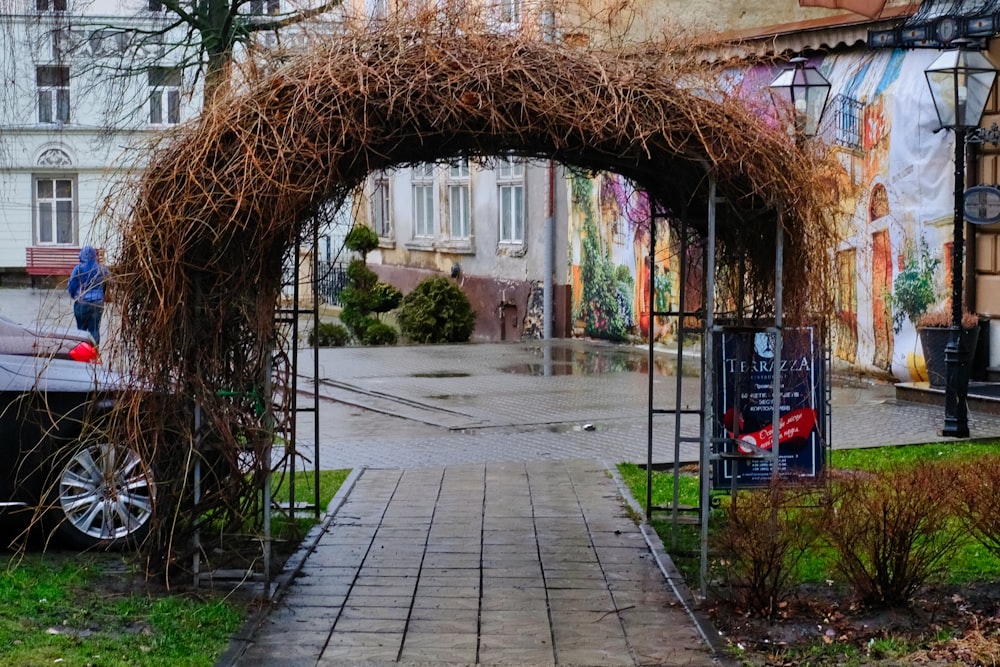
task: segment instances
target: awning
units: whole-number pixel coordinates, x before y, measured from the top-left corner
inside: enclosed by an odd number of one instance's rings
[[[882,30],[869,30],[868,45],[873,48],[931,48],[938,49],[949,48],[954,39],[967,38],[979,43],[978,47],[985,50],[989,39],[1000,34],[1000,0],[924,0],[916,12],[896,26]]]

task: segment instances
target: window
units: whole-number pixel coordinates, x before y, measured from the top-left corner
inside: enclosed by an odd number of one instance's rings
[[[165,6],[161,0],[148,0],[148,4],[147,9],[151,12],[162,12],[165,10]]]
[[[389,178],[385,171],[377,173],[374,177],[371,199],[371,209],[372,227],[380,238],[391,238],[393,234],[389,193]]]
[[[36,11],[41,12],[59,12],[67,10],[67,0],[36,0]]]
[[[468,158],[462,158],[450,164],[448,176],[448,201],[450,225],[449,229],[451,237],[455,239],[469,239],[471,235],[470,194],[470,174]]]
[[[154,125],[173,125],[180,123],[180,94],[182,82],[182,71],[178,68],[153,67],[148,72],[149,100],[149,124]]]
[[[38,244],[74,244],[74,215],[75,207],[73,179],[64,177],[37,177],[35,181],[35,194],[36,240]]]
[[[65,123],[69,121],[70,107],[69,68],[56,66],[42,66],[36,68],[36,82],[38,90],[39,118],[39,123]]]
[[[499,19],[501,23],[519,24],[521,20],[521,0],[499,0]]]
[[[413,192],[414,236],[422,238],[433,238],[435,229],[434,216],[435,183],[434,172],[434,163],[424,163],[413,167]]]
[[[377,20],[384,20],[388,18],[389,12],[388,0],[366,0],[366,8],[368,12],[368,16],[372,19]]]
[[[497,181],[499,193],[499,224],[500,230],[499,237],[500,243],[513,244],[520,244],[524,242],[524,164],[515,158],[500,158],[497,164]]]
[[[261,15],[268,14],[272,15],[279,14],[281,10],[280,5],[280,0],[250,0],[249,4],[250,14],[255,15]]]

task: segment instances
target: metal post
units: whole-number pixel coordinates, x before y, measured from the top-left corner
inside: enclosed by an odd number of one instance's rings
[[[782,399],[781,384],[781,364],[783,344],[783,267],[784,245],[784,216],[779,213],[776,223],[775,248],[776,248],[774,295],[775,324],[772,377],[772,427],[773,431],[772,446],[770,454],[772,476],[779,474],[779,465],[780,411]]]
[[[646,480],[646,519],[650,521],[652,514],[652,470],[653,448],[653,422],[654,406],[653,402],[654,382],[653,376],[654,358],[654,324],[655,282],[653,278],[653,265],[656,249],[656,213],[654,204],[650,209],[650,231],[648,253],[647,281],[649,281],[649,296],[647,304],[649,316],[648,341],[648,363],[647,384],[648,394]]]
[[[700,548],[700,591],[702,598],[707,597],[708,573],[707,569],[710,502],[710,479],[709,462],[711,458],[712,440],[714,431],[713,420],[715,411],[713,391],[714,367],[714,298],[715,276],[716,210],[716,180],[714,174],[709,174],[709,184],[707,220],[708,234],[705,268],[704,293],[704,332],[702,353],[704,373],[701,379],[703,407],[702,448],[699,467],[700,487],[700,513],[701,525]]]
[[[944,436],[969,437],[967,400],[968,384],[968,360],[969,352],[962,344],[963,284],[964,233],[965,148],[966,128],[955,127],[955,173],[952,263],[952,323],[949,342],[945,349],[946,379]]]

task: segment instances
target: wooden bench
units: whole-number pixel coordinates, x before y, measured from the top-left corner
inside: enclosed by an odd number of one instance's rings
[[[50,245],[46,246],[30,246],[26,248],[26,273],[31,276],[68,276],[79,261],[79,255],[81,248],[73,246]]]

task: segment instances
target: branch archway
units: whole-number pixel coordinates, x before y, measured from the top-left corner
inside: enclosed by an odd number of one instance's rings
[[[749,270],[766,277],[774,268],[774,228],[780,218],[787,234],[785,281],[789,312],[825,307],[836,192],[820,163],[739,99],[710,91],[719,74],[669,48],[614,53],[586,50],[518,35],[474,34],[459,30],[417,31],[355,32],[312,42],[308,51],[262,68],[206,109],[201,119],[158,149],[143,173],[130,209],[122,213],[118,285],[123,322],[122,351],[149,386],[175,398],[162,408],[165,427],[152,438],[158,459],[172,462],[168,496],[182,497],[189,456],[163,453],[195,442],[181,416],[193,400],[204,406],[208,420],[231,421],[216,398],[220,389],[256,387],[274,338],[274,308],[280,292],[283,258],[299,237],[308,237],[312,216],[327,202],[343,203],[372,171],[458,156],[488,156],[506,153],[553,160],[584,169],[616,171],[638,183],[661,207],[688,218],[695,227],[706,208],[708,170],[715,179],[729,211],[719,226],[719,240],[733,239],[751,259]],[[125,411],[124,426],[136,438],[143,406],[138,402]],[[222,430],[225,447],[236,447],[238,436]],[[161,523],[175,532],[180,514]],[[159,549],[171,542],[162,531]]]

